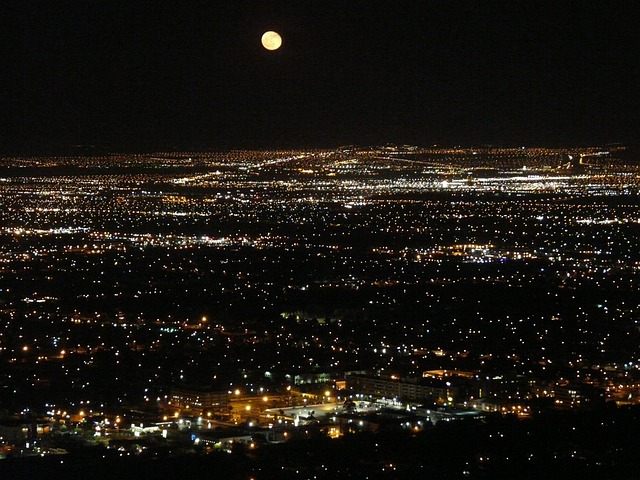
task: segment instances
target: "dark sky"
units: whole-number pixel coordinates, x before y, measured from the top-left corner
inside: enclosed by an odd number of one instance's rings
[[[0,5],[0,152],[58,151],[76,143],[114,150],[144,150],[160,148],[212,148],[326,146],[373,143],[547,145],[635,142],[640,130],[640,33],[640,8],[632,1],[505,1],[403,0],[225,1],[55,1],[3,0]],[[260,46],[261,33],[271,29],[280,32],[285,42],[280,50],[270,53]]]

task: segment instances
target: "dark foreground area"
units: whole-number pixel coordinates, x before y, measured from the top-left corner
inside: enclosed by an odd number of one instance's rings
[[[429,430],[416,434],[399,431],[352,434],[334,440],[310,428],[305,439],[297,439],[281,444],[263,445],[251,451],[238,444],[231,453],[221,452],[206,453],[197,450],[187,453],[157,451],[135,455],[113,449],[80,449],[67,455],[24,458],[10,458],[0,462],[2,478],[19,480],[36,478],[57,479],[89,478],[97,479],[176,478],[184,480],[207,478],[244,479],[307,479],[361,478],[380,479],[437,477],[443,479],[467,478],[496,479],[570,478],[575,479],[640,479],[640,409],[607,406],[597,411],[581,412],[547,412],[526,420],[500,416],[489,417],[482,421],[441,422]]]

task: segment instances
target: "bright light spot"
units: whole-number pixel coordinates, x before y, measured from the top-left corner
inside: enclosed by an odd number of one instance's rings
[[[282,44],[282,38],[277,32],[273,31],[267,31],[262,35],[261,42],[265,49],[270,50],[277,50]]]

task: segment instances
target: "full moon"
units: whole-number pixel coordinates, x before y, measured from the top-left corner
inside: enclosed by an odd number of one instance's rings
[[[263,47],[268,50],[277,50],[282,44],[282,38],[277,32],[273,31],[267,31],[262,35],[261,40]]]

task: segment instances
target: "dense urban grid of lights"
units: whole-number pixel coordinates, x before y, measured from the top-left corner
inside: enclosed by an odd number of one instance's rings
[[[569,149],[517,148],[448,148],[387,147],[300,151],[185,152],[97,157],[0,159],[0,273],[0,360],[5,367],[2,380],[4,404],[49,430],[82,426],[98,440],[195,428],[198,442],[209,446],[206,434],[216,426],[259,423],[283,434],[315,420],[311,405],[326,418],[328,436],[339,437],[348,429],[366,428],[364,417],[352,425],[343,416],[389,408],[412,412],[403,429],[422,431],[425,422],[454,419],[468,412],[502,412],[528,418],[536,401],[549,400],[555,408],[579,408],[601,400],[623,405],[640,403],[639,310],[640,253],[635,249],[640,231],[640,168],[620,160],[621,147]],[[2,449],[44,454],[56,451],[42,445],[42,432],[12,440],[2,438]],[[124,425],[139,410],[158,412],[148,428]],[[194,385],[217,392],[217,401],[198,398]],[[448,414],[421,407],[426,401],[452,410]]]

